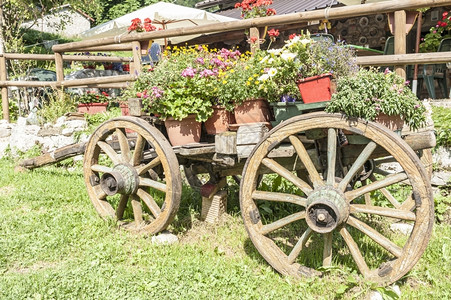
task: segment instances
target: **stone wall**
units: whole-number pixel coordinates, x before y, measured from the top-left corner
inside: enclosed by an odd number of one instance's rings
[[[0,158],[6,156],[6,151],[9,147],[13,156],[17,156],[22,152],[26,152],[36,145],[42,147],[42,151],[49,152],[61,147],[78,142],[75,138],[74,134],[87,128],[87,123],[84,119],[76,118],[71,119],[63,116],[59,118],[55,124],[46,124],[41,127],[37,125],[33,125],[27,124],[27,118],[21,118],[15,123],[8,123],[4,120],[0,120]],[[89,138],[86,135],[82,136],[80,142],[85,141]]]

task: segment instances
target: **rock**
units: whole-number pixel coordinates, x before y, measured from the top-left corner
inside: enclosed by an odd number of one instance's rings
[[[4,128],[0,127],[0,138],[5,138],[10,136],[11,134],[11,129],[9,128]]]
[[[75,143],[74,138],[71,136],[56,135],[58,136],[50,136],[42,138],[41,141],[44,150],[49,152],[53,151],[58,148],[62,147]]]
[[[16,150],[23,152],[27,151],[34,147],[36,144],[40,144],[41,139],[37,135],[37,134],[41,127],[34,125],[30,125],[28,126],[17,126],[12,130],[11,135],[9,140],[11,149],[13,154],[17,154]]]
[[[372,300],[383,300],[383,296],[377,291],[371,291],[370,296],[369,294],[369,299]]]
[[[63,127],[66,129],[70,129],[74,131],[72,132],[80,131],[84,130],[87,126],[87,124],[86,120],[82,120],[78,119],[79,120],[69,120],[65,122],[64,121]]]
[[[8,147],[10,143],[9,144],[9,139],[8,137],[6,138],[0,138],[0,158],[4,157],[5,156],[5,152]]]
[[[437,186],[442,186],[450,184],[451,176],[451,172],[441,171],[437,172],[434,172],[432,176],[431,183],[432,185]]]
[[[27,122],[27,119],[23,117],[18,117],[17,124],[17,126],[26,126]]]
[[[451,152],[449,148],[441,147],[440,147],[433,152],[433,161],[437,163],[438,164],[440,168],[445,168],[443,169],[451,170]]]
[[[151,240],[152,243],[158,245],[168,245],[173,244],[178,242],[178,237],[170,232],[165,230],[158,235],[157,236],[153,236]]]
[[[45,128],[45,127],[38,131],[38,136],[42,137],[51,136],[56,136],[61,134],[62,129],[60,128],[53,127],[49,127]]]
[[[55,127],[59,127],[63,126],[64,122],[66,121],[66,117],[64,116],[62,116],[58,118],[54,126]]]
[[[390,225],[390,228],[392,231],[401,233],[405,235],[410,235],[413,229],[413,225],[412,224],[402,223],[394,223]]]

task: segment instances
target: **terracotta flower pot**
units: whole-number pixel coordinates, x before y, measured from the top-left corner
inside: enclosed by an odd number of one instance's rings
[[[253,99],[249,100],[245,100],[242,104],[235,107],[234,112],[235,119],[237,124],[256,123],[262,122],[266,123],[271,121],[272,118],[268,102],[264,99]]]
[[[398,115],[388,115],[380,113],[377,117],[376,116],[375,122],[382,124],[392,131],[401,131],[404,125],[404,120]]]
[[[201,131],[201,123],[195,120],[196,115],[190,115],[186,118],[181,120],[176,120],[171,117],[166,118],[165,123],[166,130],[170,141],[173,146],[179,146],[191,143],[197,143],[200,141]]]
[[[78,104],[77,108],[80,113],[94,114],[104,112],[108,111],[107,110],[108,103],[106,102],[102,103],[82,103]]]
[[[298,86],[302,99],[303,103],[310,103],[326,101],[330,101],[332,93],[331,90],[331,74],[325,74],[301,79],[297,82]]]
[[[122,116],[127,116],[131,115],[129,113],[129,108],[127,104],[125,103],[121,103],[120,105]]]
[[[227,131],[230,123],[230,112],[227,111],[224,107],[218,106],[213,106],[214,111],[211,117],[204,123],[206,128],[207,133],[212,135],[215,134]]]

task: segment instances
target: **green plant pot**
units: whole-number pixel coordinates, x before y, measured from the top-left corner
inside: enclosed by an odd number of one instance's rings
[[[275,121],[271,122],[274,127],[282,121],[287,120],[293,117],[312,111],[323,110],[326,105],[326,102],[321,102],[311,103],[307,104],[299,102],[277,102],[273,103],[270,103],[274,114]]]

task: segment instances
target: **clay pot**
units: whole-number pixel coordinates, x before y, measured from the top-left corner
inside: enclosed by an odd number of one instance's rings
[[[129,113],[129,108],[127,104],[125,103],[121,103],[120,105],[122,116],[127,116],[131,115]]]
[[[173,146],[179,146],[191,143],[197,143],[200,141],[201,131],[201,123],[195,120],[196,115],[193,114],[184,119],[180,120],[176,120],[171,117],[166,118],[165,123],[166,130],[170,141]]]
[[[230,123],[230,112],[227,111],[224,107],[218,106],[213,106],[213,110],[214,110],[212,115],[205,123],[204,122],[207,133],[212,135],[223,132],[227,131]]]
[[[399,115],[388,115],[380,113],[377,117],[376,116],[375,122],[382,124],[392,131],[398,131],[402,130],[404,123],[404,122]]]
[[[237,124],[255,123],[264,122],[266,123],[271,121],[272,118],[268,102],[264,99],[253,99],[249,100],[245,100],[242,104],[235,107],[234,112],[235,119]]]
[[[108,111],[107,110],[108,103],[106,102],[104,103],[84,103],[78,104],[77,108],[80,113],[94,114],[104,112]]]

